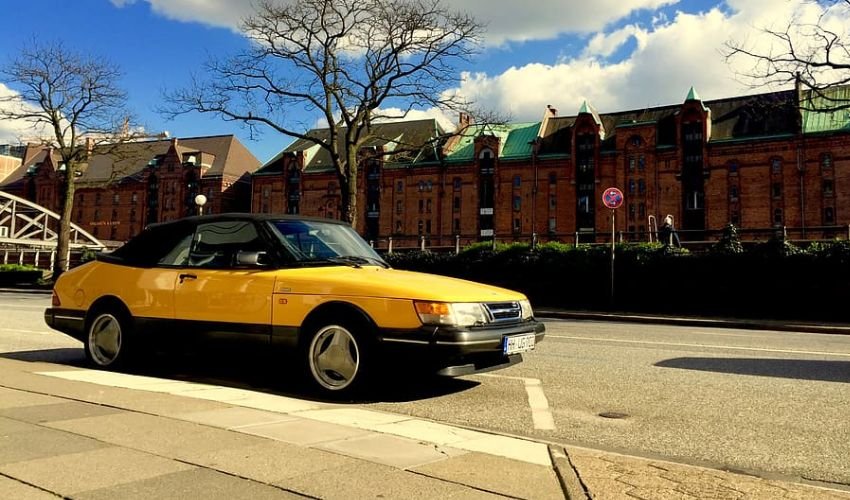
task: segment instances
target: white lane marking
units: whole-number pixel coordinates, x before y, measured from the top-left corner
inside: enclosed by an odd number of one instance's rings
[[[555,430],[555,426],[553,417],[549,408],[548,401],[542,387],[542,383],[539,379],[488,374],[480,374],[479,376],[483,377],[500,378],[512,380],[522,381],[526,391],[529,405],[531,409],[533,422],[535,429],[544,430]]]
[[[730,350],[768,352],[790,354],[817,355],[843,357],[850,357],[850,353],[842,353],[819,351],[788,350],[751,347],[733,346],[724,346],[705,344],[677,343],[667,342],[643,341],[620,339],[606,339],[590,337],[570,336],[547,335],[546,338],[553,338],[620,343],[625,343],[647,345],[672,346],[679,347],[691,347]]]

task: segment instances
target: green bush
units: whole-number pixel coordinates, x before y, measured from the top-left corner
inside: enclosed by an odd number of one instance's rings
[[[28,265],[10,264],[0,264],[0,272],[23,271],[38,271],[39,269],[33,266]]]

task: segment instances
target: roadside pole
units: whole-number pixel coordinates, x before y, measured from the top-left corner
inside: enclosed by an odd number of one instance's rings
[[[604,205],[611,210],[611,236],[610,273],[610,305],[613,310],[615,300],[615,258],[616,236],[616,209],[622,205],[624,197],[622,191],[614,187],[609,187],[603,193],[602,200]]]

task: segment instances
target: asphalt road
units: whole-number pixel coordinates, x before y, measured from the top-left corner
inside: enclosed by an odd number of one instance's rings
[[[390,374],[396,383],[357,404],[458,425],[532,437],[547,441],[672,460],[774,477],[788,477],[850,485],[850,336],[619,323],[547,320],[547,338],[523,363],[509,369],[460,379],[409,378],[404,374]],[[49,296],[0,293],[0,353],[10,358],[82,364],[81,343],[51,331],[43,324],[42,311],[49,303]],[[226,360],[202,358],[159,360],[148,374],[255,388],[298,396],[300,388],[271,380],[280,374],[246,358],[246,363],[233,362],[229,353]]]

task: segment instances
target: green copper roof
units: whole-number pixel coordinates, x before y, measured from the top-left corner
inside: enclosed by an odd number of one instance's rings
[[[688,93],[686,98],[685,101],[689,101],[693,100],[700,101],[702,100],[696,90],[694,86],[691,86]]]
[[[589,113],[591,113],[591,111],[588,103],[587,100],[584,100],[579,109],[578,114]]]
[[[451,152],[446,155],[446,162],[467,162],[473,160],[475,138],[482,135],[491,135],[500,138],[500,150],[497,157],[504,159],[530,157],[532,153],[532,147],[530,143],[536,138],[541,122],[530,123],[518,123],[494,125],[484,124],[471,126],[462,136]]]
[[[828,89],[819,95],[808,97],[812,94],[808,90],[801,100],[803,132],[808,134],[838,131],[850,131],[850,109],[833,109],[837,107],[850,105],[850,87],[843,86]]]

